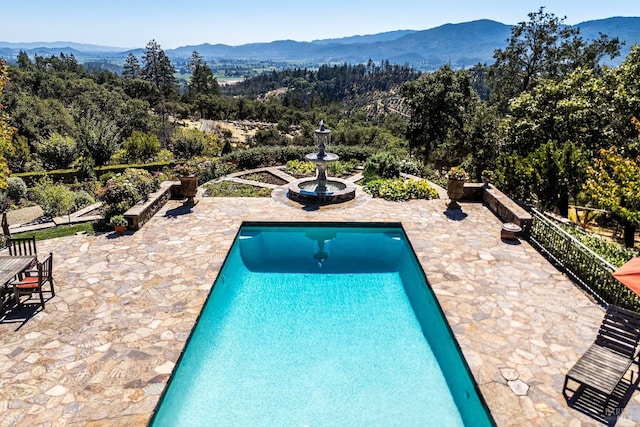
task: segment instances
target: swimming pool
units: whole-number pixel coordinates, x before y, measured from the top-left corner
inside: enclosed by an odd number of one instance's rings
[[[315,426],[320,425],[466,425],[481,426],[494,424],[476,389],[475,384],[401,226],[392,224],[339,225],[335,224],[288,224],[246,223],[241,227],[152,420],[152,426],[243,425]]]

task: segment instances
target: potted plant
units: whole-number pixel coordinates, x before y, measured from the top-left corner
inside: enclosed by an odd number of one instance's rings
[[[196,163],[192,162],[185,162],[176,165],[173,169],[174,174],[177,176],[181,183],[181,190],[182,196],[187,198],[183,205],[191,206],[195,205],[194,198],[197,192],[198,182],[198,168]]]
[[[448,181],[447,186],[447,194],[450,200],[448,208],[453,209],[460,209],[458,202],[462,197],[464,193],[464,182],[469,179],[469,175],[463,168],[459,167],[452,167],[448,172],[446,176]]]
[[[128,223],[126,219],[125,219],[123,215],[115,215],[110,218],[109,223],[115,230],[117,234],[123,234],[126,230]]]

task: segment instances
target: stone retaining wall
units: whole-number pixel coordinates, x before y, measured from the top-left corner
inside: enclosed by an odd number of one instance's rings
[[[532,216],[524,209],[506,195],[500,191],[493,185],[486,185],[482,183],[465,183],[464,190],[463,200],[474,201],[481,201],[496,215],[505,223],[513,223],[521,227],[526,234],[532,222]]]
[[[165,181],[160,184],[160,189],[154,193],[150,194],[147,200],[137,204],[125,212],[123,215],[128,222],[127,228],[133,230],[138,230],[175,194],[180,191],[180,181]]]
[[[483,200],[487,207],[499,217],[502,221],[515,224],[521,227],[526,236],[532,222],[532,216],[528,212],[507,196],[496,188],[492,186],[484,188]]]

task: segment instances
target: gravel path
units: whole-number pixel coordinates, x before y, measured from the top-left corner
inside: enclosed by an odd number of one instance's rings
[[[43,209],[39,206],[33,206],[29,207],[13,210],[7,211],[7,220],[10,225],[18,224],[22,224],[30,222],[43,215]]]

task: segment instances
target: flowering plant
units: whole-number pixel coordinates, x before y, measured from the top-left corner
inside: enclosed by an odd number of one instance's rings
[[[469,179],[469,175],[468,174],[463,168],[459,167],[451,167],[447,174],[447,179],[461,181],[465,181]]]
[[[186,163],[181,163],[174,166],[173,171],[177,176],[192,176],[198,174],[198,168],[196,164],[191,162],[184,162]]]

